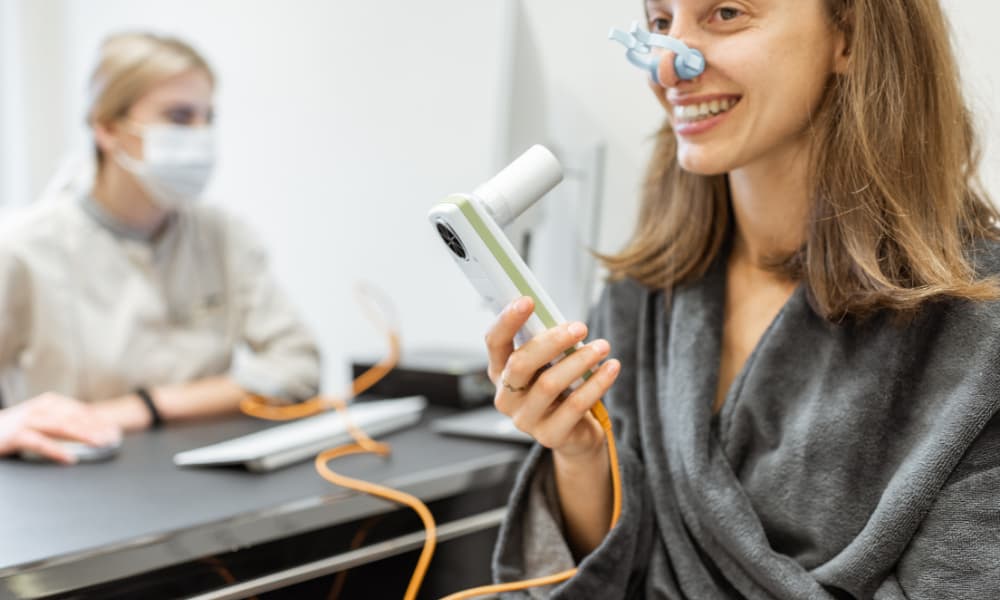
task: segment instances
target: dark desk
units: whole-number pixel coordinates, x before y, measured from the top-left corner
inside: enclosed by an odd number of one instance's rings
[[[174,453],[261,429],[266,423],[242,417],[217,422],[183,425],[126,437],[122,453],[112,462],[68,467],[0,459],[0,597],[38,598],[140,574],[170,566],[396,510],[397,505],[332,486],[317,475],[311,461],[266,474],[256,474],[233,468],[176,468],[171,461]],[[346,475],[378,482],[412,493],[426,502],[454,497],[509,481],[525,453],[524,446],[440,436],[429,431],[427,420],[445,413],[432,408],[419,426],[383,438],[395,450],[387,460],[372,456],[345,457],[335,462],[334,469]],[[445,534],[453,537],[478,527],[495,526],[502,510],[490,510],[449,525],[443,522]],[[367,557],[358,552],[327,563],[327,572],[363,562]],[[398,542],[418,547],[423,535],[416,534]],[[369,559],[374,560],[393,551],[384,544]],[[295,579],[272,577],[270,590]],[[204,597],[240,597],[234,592]],[[507,498],[497,497],[494,508],[501,507]]]

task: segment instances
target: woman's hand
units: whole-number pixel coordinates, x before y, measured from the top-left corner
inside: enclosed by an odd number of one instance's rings
[[[61,447],[59,440],[69,440],[81,442],[94,446],[112,445],[121,439],[121,429],[103,417],[92,407],[76,399],[53,393],[46,393],[9,408],[0,410],[0,456],[24,450],[31,451],[62,463],[69,464],[76,462],[74,456]]]
[[[496,386],[495,407],[512,418],[514,425],[554,452],[558,459],[588,462],[603,454],[605,435],[599,423],[588,411],[600,400],[617,377],[620,367],[618,360],[611,360],[596,368],[608,354],[611,348],[606,340],[597,340],[583,346],[547,369],[549,364],[586,337],[587,327],[579,322],[564,324],[536,336],[515,351],[513,345],[515,335],[531,316],[534,305],[530,298],[523,297],[506,307],[485,337],[489,355],[489,376]],[[575,390],[567,394],[568,388],[590,369],[594,374]]]

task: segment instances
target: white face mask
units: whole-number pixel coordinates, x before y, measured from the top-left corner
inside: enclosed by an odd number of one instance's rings
[[[143,160],[134,159],[119,148],[113,155],[118,164],[135,176],[154,202],[163,209],[174,210],[198,199],[206,187],[215,163],[214,135],[212,129],[207,127],[199,128],[167,124],[150,124],[142,127]]]

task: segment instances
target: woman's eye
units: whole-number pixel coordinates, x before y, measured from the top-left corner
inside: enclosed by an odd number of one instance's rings
[[[720,20],[725,21],[731,21],[743,15],[743,11],[735,8],[728,7],[718,8],[716,12]]]
[[[194,119],[195,113],[194,109],[183,107],[185,108],[176,108],[170,109],[165,112],[165,116],[170,123],[177,125],[188,125],[192,123]]]
[[[649,28],[650,32],[657,33],[664,33],[669,31],[670,25],[670,20],[667,18],[661,17],[650,20],[649,24]]]

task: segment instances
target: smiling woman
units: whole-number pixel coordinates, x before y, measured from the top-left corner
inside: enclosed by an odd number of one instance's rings
[[[651,88],[667,113],[647,175],[637,230],[624,251],[604,258],[613,278],[593,313],[589,332],[597,339],[549,368],[564,349],[584,340],[588,330],[579,322],[554,329],[515,349],[513,336],[532,313],[523,303],[512,304],[486,336],[498,407],[539,442],[523,468],[497,548],[495,574],[505,582],[579,568],[573,580],[537,594],[553,598],[979,598],[1000,596],[1000,534],[995,491],[1000,489],[1000,249],[996,212],[976,183],[978,154],[939,0],[650,0],[646,5],[650,31],[676,38],[704,55],[708,67],[693,79],[678,76],[671,53],[661,57]],[[602,399],[614,421],[623,485],[621,518],[606,536],[612,512],[611,469],[603,432],[587,411]],[[595,374],[573,391],[566,388],[589,369]]]
[[[800,229],[783,226],[770,232],[782,239],[757,258],[791,279],[807,278],[812,301],[823,315],[833,320],[887,308],[907,312],[936,297],[997,298],[997,287],[974,276],[967,248],[971,239],[996,239],[996,211],[977,184],[979,150],[965,105],[945,23],[937,2],[895,2],[834,0],[794,3],[765,1],[698,4],[708,15],[693,11],[670,12],[672,1],[648,2],[650,28],[664,29],[704,50],[711,68],[697,81],[683,82],[670,73],[652,90],[668,112],[647,176],[638,232],[623,253],[605,258],[613,273],[665,288],[701,276],[722,249],[732,212],[746,209],[742,191],[754,189],[753,202],[774,207],[768,214],[790,216]],[[764,187],[760,182],[793,183],[794,194]],[[730,186],[738,186],[736,203],[729,204]]]

